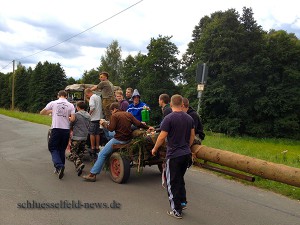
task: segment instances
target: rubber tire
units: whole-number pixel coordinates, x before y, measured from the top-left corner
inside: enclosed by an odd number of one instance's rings
[[[122,157],[118,152],[115,152],[110,156],[109,163],[110,176],[113,181],[120,184],[125,183],[126,183],[129,178],[130,174],[130,162],[126,157]]]

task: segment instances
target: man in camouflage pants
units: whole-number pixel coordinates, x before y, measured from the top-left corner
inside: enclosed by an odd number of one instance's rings
[[[85,146],[88,134],[88,132],[90,117],[89,113],[85,111],[86,107],[86,105],[83,101],[79,101],[76,105],[77,112],[75,114],[75,121],[71,123],[71,129],[73,130],[73,134],[71,142],[71,151],[70,160],[74,162],[76,171],[79,177],[82,173],[82,171],[85,166],[83,162],[82,163],[83,155],[85,150]]]

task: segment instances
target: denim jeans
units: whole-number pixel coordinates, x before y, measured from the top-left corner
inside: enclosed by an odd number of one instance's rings
[[[51,132],[51,136],[49,140],[48,147],[51,154],[53,163],[55,168],[59,169],[65,166],[65,151],[69,141],[70,134],[70,130],[68,129],[63,129],[53,128]]]
[[[113,145],[116,144],[125,144],[129,142],[130,141],[120,141],[114,138],[112,138],[104,147],[100,152],[99,151],[98,157],[94,165],[90,171],[93,174],[98,174],[100,173],[103,166],[105,162],[105,161],[109,155],[113,152]]]
[[[112,131],[112,132],[108,130],[105,128],[103,128],[103,131],[107,140],[109,141],[110,140],[114,137],[115,133],[115,131]]]

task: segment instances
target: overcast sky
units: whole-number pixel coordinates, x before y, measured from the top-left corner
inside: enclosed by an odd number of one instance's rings
[[[107,47],[113,40],[117,40],[122,49],[122,57],[125,58],[129,54],[135,55],[140,51],[145,54],[151,38],[157,38],[159,34],[166,36],[174,36],[171,40],[179,49],[181,54],[185,52],[188,44],[191,40],[192,31],[202,17],[209,15],[217,11],[224,11],[230,8],[235,8],[241,15],[243,6],[252,8],[255,20],[268,32],[271,28],[276,30],[283,29],[300,37],[300,11],[295,0],[213,0],[206,1],[196,0],[90,0],[83,1],[70,0],[9,0],[0,2],[0,73],[12,72],[13,68],[11,61],[15,59],[27,68],[30,66],[34,68],[37,63],[47,61],[51,63],[60,63],[66,73],[67,77],[80,78],[84,72],[100,66],[100,58],[104,53]],[[62,42],[70,38],[70,40]]]

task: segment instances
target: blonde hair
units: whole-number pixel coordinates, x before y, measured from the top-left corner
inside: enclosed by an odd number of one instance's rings
[[[119,89],[115,91],[115,95],[122,95],[123,97],[123,91],[120,89]]]
[[[171,104],[175,107],[181,107],[183,103],[183,99],[181,95],[177,94],[176,94],[172,96],[171,99]]]

